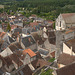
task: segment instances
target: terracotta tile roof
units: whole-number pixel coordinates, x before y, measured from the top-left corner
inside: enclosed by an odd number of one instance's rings
[[[72,46],[72,51],[75,52],[75,39],[72,39],[65,42],[65,43],[70,49]]]
[[[75,75],[75,62],[71,64],[61,68],[56,70],[57,75]]]
[[[15,25],[11,25],[11,29],[14,29],[18,27]]]
[[[48,23],[52,24],[55,23],[51,20],[48,20],[47,19]]]
[[[6,33],[7,32],[0,32],[0,37],[3,38]]]
[[[50,53],[53,58],[55,57],[55,51],[51,53]]]
[[[73,30],[69,30],[64,33],[67,34],[73,32]]]
[[[37,22],[33,22],[29,24],[31,25],[29,26],[35,26],[39,24]]]
[[[68,54],[62,53],[64,54],[61,54],[58,58],[57,62],[60,64],[67,65],[75,61],[75,56],[72,56]]]
[[[70,30],[74,30],[75,32],[75,26],[74,26],[70,28],[68,29]]]
[[[28,53],[30,56],[31,57],[36,56],[36,55],[31,49],[27,49],[23,51],[23,55],[24,54]]]
[[[37,17],[37,15],[33,14],[32,13],[31,17]]]

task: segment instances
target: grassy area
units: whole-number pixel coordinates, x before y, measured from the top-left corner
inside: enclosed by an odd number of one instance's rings
[[[54,75],[52,74],[53,70],[52,69],[48,69],[47,71],[42,70],[42,73],[39,75]]]
[[[52,58],[48,61],[51,62],[52,62],[56,59],[54,58]]]

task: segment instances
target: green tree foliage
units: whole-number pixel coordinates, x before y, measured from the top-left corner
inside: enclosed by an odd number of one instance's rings
[[[5,9],[4,10],[9,13],[10,9],[11,10],[15,12],[18,10],[21,10],[21,12],[23,7],[25,12],[26,13],[22,13],[22,14],[27,16],[28,18],[30,15],[31,14],[37,14],[38,16],[45,17],[47,19],[55,20],[56,17],[61,13],[68,13],[75,12],[75,8],[74,10],[75,6],[75,0],[0,0],[1,1],[0,4],[1,4],[5,5]],[[0,12],[2,12],[1,10]]]
[[[54,75],[52,74],[53,70],[52,69],[48,69],[47,71],[42,70],[42,73],[39,75]]]
[[[5,31],[10,31],[11,29],[10,24],[8,22],[7,30]]]

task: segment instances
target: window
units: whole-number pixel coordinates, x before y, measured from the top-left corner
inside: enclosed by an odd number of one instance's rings
[[[60,28],[61,26],[61,20],[60,22]]]

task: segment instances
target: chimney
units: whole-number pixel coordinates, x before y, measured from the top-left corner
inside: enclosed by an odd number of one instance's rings
[[[21,43],[22,35],[23,34],[19,35],[19,43]]]
[[[38,44],[39,40],[37,40],[36,43],[37,51],[38,49]]]

